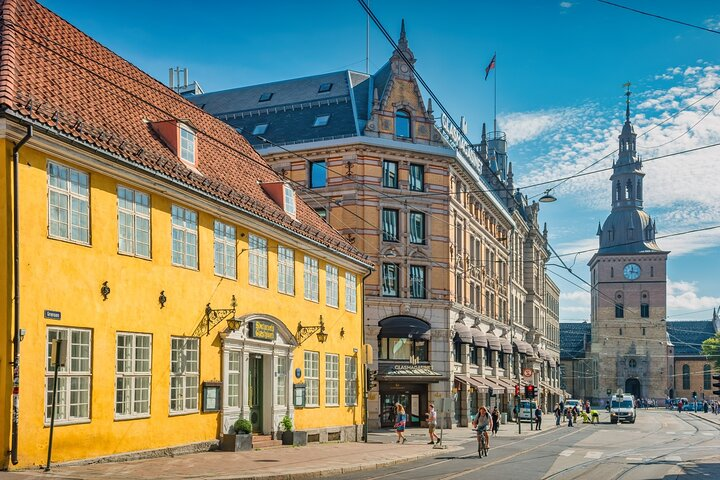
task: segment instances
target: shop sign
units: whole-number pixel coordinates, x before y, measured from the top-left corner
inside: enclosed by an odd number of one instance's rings
[[[456,128],[454,124],[450,122],[449,118],[443,113],[441,117],[441,126],[440,130],[443,135],[451,144],[464,158],[469,163],[476,168],[483,164],[473,145],[468,143],[461,131]]]
[[[257,339],[271,341],[275,340],[276,332],[276,327],[273,323],[261,320],[256,320],[252,322],[251,337]]]

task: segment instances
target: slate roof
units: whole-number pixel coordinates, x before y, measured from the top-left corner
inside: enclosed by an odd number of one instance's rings
[[[128,165],[187,188],[283,227],[297,235],[320,243],[365,264],[369,263],[364,255],[351,245],[297,196],[297,221],[292,218],[264,193],[258,182],[275,182],[281,179],[252,148],[244,138],[223,122],[206,113],[33,0],[4,0],[0,9],[0,109],[4,115],[30,121],[55,133],[72,138],[114,158],[116,162]],[[153,131],[147,121],[182,120],[197,130],[197,172],[186,166]]]
[[[703,341],[715,335],[716,332],[712,320],[686,321],[669,321],[667,323],[667,331],[669,339],[674,346],[676,357],[691,356],[701,356],[701,345]]]
[[[591,340],[591,326],[589,322],[560,322],[560,360],[571,360],[585,357],[585,346],[590,344]]]

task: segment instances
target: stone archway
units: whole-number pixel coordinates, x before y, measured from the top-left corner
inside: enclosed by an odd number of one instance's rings
[[[634,395],[636,399],[640,398],[641,388],[640,381],[636,378],[628,378],[625,383],[625,387],[624,391],[626,394],[630,394]]]

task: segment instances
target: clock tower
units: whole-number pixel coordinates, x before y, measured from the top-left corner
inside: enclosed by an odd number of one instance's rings
[[[598,225],[599,249],[589,262],[591,278],[591,356],[595,378],[592,395],[595,400],[608,399],[607,390],[614,394],[619,390],[641,397],[664,401],[672,385],[672,347],[667,340],[666,315],[666,263],[669,252],[659,248],[655,240],[656,231],[655,222],[643,209],[643,180],[642,163],[636,151],[636,134],[630,120],[630,91],[627,83],[626,119],[619,137],[618,157],[614,162],[611,180],[612,211],[602,226]]]

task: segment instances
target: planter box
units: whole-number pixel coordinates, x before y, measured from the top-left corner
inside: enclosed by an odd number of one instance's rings
[[[241,451],[247,451],[252,450],[252,434],[228,434],[223,435],[221,443],[221,450],[234,452]]]
[[[283,431],[282,434],[282,445],[290,445],[303,446],[307,445],[308,432],[304,431]]]

